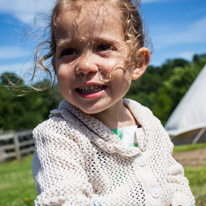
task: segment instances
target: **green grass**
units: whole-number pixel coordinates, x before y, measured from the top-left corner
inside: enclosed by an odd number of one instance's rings
[[[29,206],[33,205],[33,201],[35,198],[37,194],[35,190],[35,185],[32,174],[31,167],[31,162],[32,156],[30,156],[18,161],[14,161],[3,163],[0,164],[0,205],[3,206]]]
[[[0,206],[33,206],[33,202],[37,194],[36,192],[35,185],[32,175],[31,168],[31,162],[32,156],[29,156],[19,161],[13,161],[0,164]],[[189,180],[191,189],[195,197],[196,201],[196,206],[206,206],[206,166],[200,166],[202,167],[189,168],[185,168],[185,175]],[[175,147],[175,150],[182,151],[188,151],[188,148],[195,149],[205,147],[206,144],[199,144],[195,147],[192,145],[181,146]]]
[[[186,168],[185,169],[185,175],[188,179],[190,183],[190,187],[195,197],[196,201],[196,206],[206,206],[206,171],[206,166],[200,166],[202,167]]]
[[[184,145],[175,146],[174,148],[174,152],[181,152],[194,150],[202,148],[206,148],[206,143],[200,143],[196,144]]]

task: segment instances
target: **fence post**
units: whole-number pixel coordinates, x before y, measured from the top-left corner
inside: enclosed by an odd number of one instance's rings
[[[14,133],[14,141],[16,154],[16,158],[18,161],[21,157],[20,150],[20,146],[19,148],[20,144],[19,146],[18,134],[16,133]]]

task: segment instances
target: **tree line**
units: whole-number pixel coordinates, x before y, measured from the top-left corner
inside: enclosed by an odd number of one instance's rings
[[[192,61],[188,61],[183,59],[178,59],[168,60],[162,65],[157,67],[153,66],[149,66],[146,72],[139,80],[132,82],[132,85],[129,91],[125,97],[133,99],[150,108],[153,112],[161,121],[164,125],[167,120],[190,86],[206,63],[206,54],[194,55]],[[8,130],[21,130],[34,128],[38,124],[48,118],[49,111],[57,107],[61,97],[52,90],[52,88],[42,91],[36,91],[32,89],[21,80],[14,74],[9,73],[5,73],[0,76],[0,129],[5,131]],[[35,86],[49,84],[48,80],[42,80],[41,82],[37,82]],[[18,91],[25,91],[26,95],[18,95]],[[7,87],[8,81],[14,83],[14,86]]]
[[[146,72],[143,77],[133,83],[133,85],[127,95],[127,97],[134,99],[137,101],[150,108],[153,112],[161,121],[163,125],[164,125],[174,109],[180,101],[191,85],[199,73],[206,63],[206,54],[200,55],[194,55],[192,62],[182,59],[167,60],[164,64],[158,67],[149,66]]]

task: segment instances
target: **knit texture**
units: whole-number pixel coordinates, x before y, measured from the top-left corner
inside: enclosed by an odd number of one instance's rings
[[[99,121],[92,116],[84,113],[69,103],[65,99],[61,102],[58,109],[51,111],[50,119],[42,123],[35,128],[33,132],[35,143],[35,150],[32,163],[32,167],[38,195],[35,201],[35,206],[139,206],[195,206],[194,198],[188,185],[188,181],[184,176],[183,167],[173,159],[172,154],[173,146],[166,132],[158,119],[154,117],[151,111],[133,100],[124,99],[124,104],[131,112],[142,127],[145,135],[141,135],[137,137],[138,147],[129,147],[125,146],[117,135]]]

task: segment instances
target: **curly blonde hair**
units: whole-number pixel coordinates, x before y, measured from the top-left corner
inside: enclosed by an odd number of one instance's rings
[[[112,6],[120,11],[122,18],[121,19],[125,42],[129,45],[130,51],[128,56],[129,56],[127,60],[125,60],[128,69],[134,66],[142,63],[141,55],[138,55],[138,50],[145,45],[145,37],[143,25],[141,17],[139,11],[140,4],[140,0],[98,0],[57,0],[57,1],[52,11],[49,28],[50,32],[48,40],[42,42],[38,46],[36,50],[34,59],[35,65],[32,79],[35,77],[35,73],[38,69],[38,65],[45,70],[49,75],[52,82],[54,81],[53,74],[49,67],[44,64],[46,60],[54,58],[56,51],[56,38],[55,31],[58,21],[58,17],[63,13],[66,8],[67,10],[68,4],[74,11],[80,12],[83,4],[82,2],[86,3],[91,2],[97,2],[102,5],[106,4]],[[48,51],[45,55],[40,55],[41,51],[47,47]]]

